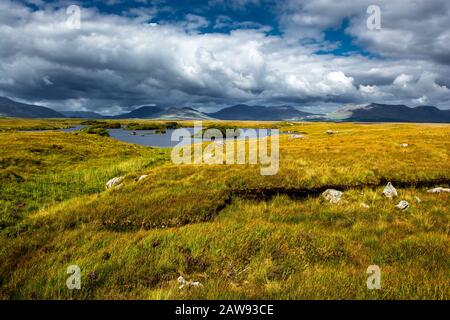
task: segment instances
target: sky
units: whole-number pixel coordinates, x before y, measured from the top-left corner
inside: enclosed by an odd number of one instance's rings
[[[301,1],[227,0],[181,1],[155,0],[59,1],[26,0],[20,1],[0,0],[0,95],[24,102],[47,106],[56,110],[91,111],[112,115],[128,111],[143,105],[191,107],[208,112],[239,103],[254,105],[291,105],[306,111],[322,113],[330,112],[343,105],[375,102],[413,106],[431,105],[450,110],[450,0],[352,0],[348,1],[322,0]],[[68,7],[74,5],[79,8],[79,19]],[[379,16],[372,10],[373,6],[379,9]]]

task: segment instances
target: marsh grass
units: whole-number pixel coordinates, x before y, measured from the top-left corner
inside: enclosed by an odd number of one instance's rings
[[[0,186],[1,196],[0,227],[4,228],[14,224],[29,213],[61,201],[86,194],[98,193],[104,189],[105,182],[111,178],[123,174],[145,169],[167,160],[167,152],[162,149],[142,148],[91,135],[59,132],[16,132],[14,133],[0,133]]]
[[[29,130],[49,130],[69,128],[74,125],[79,124],[80,121],[72,119],[20,119],[20,120],[13,118],[4,118],[0,117],[0,132],[5,131],[12,132],[10,131]]]
[[[282,130],[305,133],[308,139],[292,140],[286,135],[280,137],[281,155],[280,172],[274,176],[261,176],[257,165],[172,165],[168,160],[168,150],[142,148],[91,135],[56,133],[1,133],[10,140],[2,145],[2,172],[8,171],[9,204],[35,193],[40,200],[0,233],[0,297],[6,299],[22,298],[53,299],[449,299],[449,195],[426,193],[427,186],[448,184],[450,177],[450,127],[445,125],[351,124],[274,124]],[[73,291],[66,289],[67,266],[78,264],[82,271],[82,289]],[[367,290],[367,266],[378,264],[382,272],[382,290]],[[329,187],[344,188],[343,200],[335,206],[322,200],[319,190]],[[392,201],[382,195],[383,183],[394,180],[400,196]],[[180,290],[176,280],[179,275],[202,283],[203,287]],[[125,174],[125,179],[121,188],[104,191],[103,187],[108,178]],[[401,198],[411,204],[407,210],[401,211],[394,206]],[[251,127],[250,123],[228,123],[234,126]],[[324,132],[328,129],[336,131],[331,137]],[[64,144],[62,149],[52,150],[54,145]],[[30,145],[43,152],[30,152]],[[149,175],[143,180],[136,179],[143,173]],[[268,123],[259,123],[254,125],[268,128]],[[408,143],[411,147],[401,148],[400,143]],[[363,201],[369,208],[361,207]]]

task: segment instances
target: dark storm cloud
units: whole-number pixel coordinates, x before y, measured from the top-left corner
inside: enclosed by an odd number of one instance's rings
[[[390,1],[382,21],[391,18],[398,22],[385,22],[386,28],[374,33],[365,29],[366,1],[356,4],[340,2],[340,6],[326,1],[310,1],[307,5],[295,7],[295,1],[278,7],[280,20],[286,31],[284,35],[267,35],[267,28],[236,29],[226,33],[201,33],[196,30],[214,22],[198,15],[184,16],[183,21],[159,24],[146,22],[135,14],[116,15],[102,13],[95,9],[83,8],[81,30],[67,29],[65,8],[43,6],[40,10],[33,10],[18,3],[2,1],[0,5],[0,94],[50,106],[57,109],[92,110],[108,113],[115,113],[143,104],[174,105],[191,105],[207,109],[240,102],[277,104],[284,103],[324,106],[343,103],[360,103],[370,101],[416,104],[420,102],[448,106],[450,99],[448,84],[448,28],[436,27],[437,23],[449,24],[441,18],[449,16],[446,2],[430,5],[419,3],[418,8],[402,16],[400,2]],[[344,56],[314,54],[318,44],[306,45],[292,32],[320,38],[324,29],[334,25],[346,17],[352,18],[347,31],[370,50],[380,53],[380,58],[366,57],[356,53]],[[418,12],[423,9],[425,17],[413,21],[411,28],[402,30],[401,20],[413,19]],[[232,5],[247,8],[249,3],[238,1]],[[149,10],[147,16],[155,15],[155,10]],[[403,32],[405,40],[399,41]],[[398,49],[392,44],[399,42]]]

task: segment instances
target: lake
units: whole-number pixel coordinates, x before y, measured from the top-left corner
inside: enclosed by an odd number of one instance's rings
[[[179,141],[173,141],[171,140],[173,129],[168,129],[166,133],[160,134],[161,133],[156,134],[154,130],[138,130],[134,131],[130,130],[126,130],[122,129],[108,129],[111,138],[121,141],[145,146],[158,147],[174,147],[175,145],[179,145]],[[241,128],[241,137],[245,131],[250,139],[257,138],[262,138],[267,136],[267,130],[261,130],[259,133],[258,129],[245,128]],[[78,131],[86,126],[81,125],[80,125],[65,129],[60,129],[60,131],[69,132]],[[187,130],[192,134],[194,134],[194,127],[182,128]],[[191,139],[193,143],[202,142],[202,139],[199,138]],[[185,142],[180,144],[181,145],[189,144],[189,142]],[[204,139],[204,141],[212,141],[209,139]],[[239,137],[236,140],[244,139]]]

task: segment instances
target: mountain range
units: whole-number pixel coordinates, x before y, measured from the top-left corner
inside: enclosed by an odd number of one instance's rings
[[[176,120],[214,120],[210,116],[192,108],[186,107],[177,108],[177,107],[164,108],[153,106],[144,106],[139,108],[128,113],[123,114],[116,116],[110,117],[117,119],[153,119]]]
[[[223,120],[254,120],[265,121],[300,120],[313,115],[313,114],[297,110],[297,109],[291,106],[275,106],[271,107],[259,106],[250,106],[242,104],[229,107],[220,110],[214,113],[209,113],[208,115],[213,118]]]
[[[0,97],[0,116],[7,117],[30,118],[64,118],[65,116],[61,113],[55,111],[49,108],[35,105],[31,105],[17,102],[5,97]]]
[[[432,106],[420,106],[413,108],[402,105],[392,105],[373,103],[365,105],[347,105],[327,114],[314,114],[302,111],[290,106],[252,106],[240,104],[224,108],[216,112],[210,113],[204,113],[189,107],[176,107],[164,108],[156,106],[142,106],[130,112],[115,116],[104,116],[94,112],[78,111],[66,111],[58,112],[46,107],[20,103],[4,97],[0,97],[0,116],[7,117],[30,118],[66,118],[115,119],[152,119],[175,120],[243,120],[266,121],[324,121],[347,122],[409,122],[432,123],[450,123],[450,110],[442,110]]]
[[[404,105],[392,105],[372,103],[367,105],[345,106],[340,108],[336,111],[326,115],[326,120],[358,122],[414,122],[425,123],[429,122],[434,123],[450,123],[450,110],[441,110],[433,106],[420,106],[413,108],[408,107]]]
[[[104,116],[100,114],[95,112],[85,111],[65,111],[61,112],[65,117],[70,118],[77,118],[96,119],[100,119],[104,117]]]

